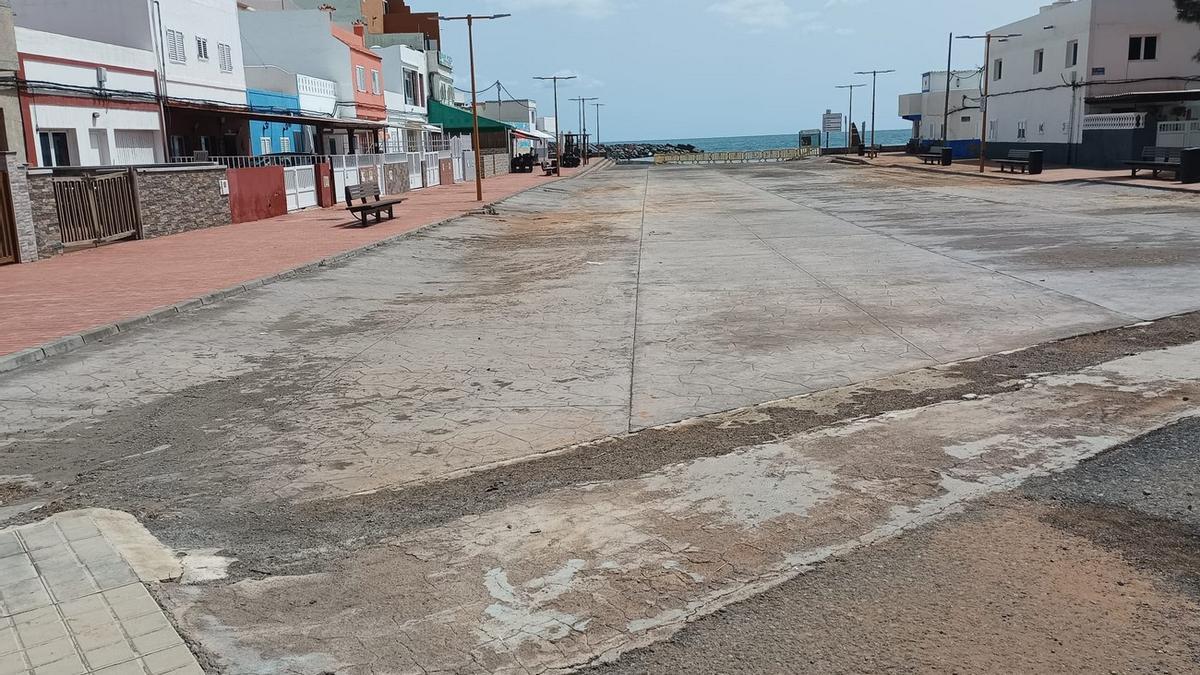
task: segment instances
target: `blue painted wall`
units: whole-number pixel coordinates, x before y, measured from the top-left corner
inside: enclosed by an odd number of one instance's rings
[[[292,139],[291,152],[299,152],[293,134],[304,129],[303,125],[287,124],[280,122],[266,122],[255,120],[250,122],[250,147],[252,155],[259,156],[265,154],[260,138],[267,137],[271,139],[271,153],[282,152],[281,140],[285,134]],[[290,94],[252,89],[247,89],[247,104],[256,109],[282,112],[287,111],[300,112],[299,96]]]

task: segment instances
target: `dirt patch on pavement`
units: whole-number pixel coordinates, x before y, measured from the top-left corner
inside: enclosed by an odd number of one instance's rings
[[[747,602],[731,606],[684,629],[671,640],[627,655],[621,661],[588,672],[605,673],[733,672],[811,672],[834,673],[891,672],[949,673],[1076,672],[1195,672],[1200,665],[1200,604],[1165,587],[1156,570],[1130,562],[1122,551],[1095,544],[1096,534],[1133,541],[1111,529],[1128,524],[1088,511],[1006,496],[980,505],[965,516],[828,563]],[[1084,537],[1058,525],[1069,521],[1089,533]],[[1148,552],[1154,550],[1154,539],[1138,545]],[[1188,564],[1195,564],[1197,549],[1192,548]]]

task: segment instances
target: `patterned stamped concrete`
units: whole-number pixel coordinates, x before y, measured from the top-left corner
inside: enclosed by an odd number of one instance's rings
[[[32,525],[0,531],[0,675],[81,675],[89,672],[110,675],[202,674],[198,663],[132,568],[107,539],[89,515],[64,515]]]

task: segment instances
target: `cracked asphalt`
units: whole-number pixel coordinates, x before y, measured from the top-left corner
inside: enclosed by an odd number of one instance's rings
[[[1075,462],[1188,415],[1197,396],[1152,355],[1183,359],[1200,334],[1200,208],[1190,196],[1114,187],[1013,185],[974,178],[805,163],[704,168],[621,167],[550,186],[311,275],[298,277],[0,378],[0,525],[38,520],[50,511],[99,506],[133,513],[170,549],[227,557],[229,578],[204,584],[166,586],[159,595],[208,668],[221,672],[533,671],[582,665],[666,638],[692,620],[786,580],[833,550],[855,558],[909,541],[905,536],[859,551],[855,547],[940,518],[962,501],[1015,499],[959,484],[1013,489],[1032,474],[1069,469]],[[908,411],[924,425],[896,421],[864,436],[876,455],[834,450],[828,429]],[[633,652],[617,665],[650,670],[673,662],[668,641],[659,653]],[[1044,525],[1054,498],[1000,509]],[[814,660],[812,670],[863,667],[864,661]],[[947,528],[983,527],[955,519],[919,531],[928,538]],[[913,652],[897,651],[879,664],[904,670]],[[1047,395],[1078,404],[1065,419]],[[1008,408],[970,408],[980,397],[1005,401]]]

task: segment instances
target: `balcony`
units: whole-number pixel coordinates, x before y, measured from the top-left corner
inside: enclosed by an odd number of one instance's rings
[[[913,94],[901,95],[899,98],[899,116],[910,120],[922,118],[923,112],[923,94]]]

